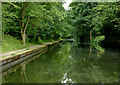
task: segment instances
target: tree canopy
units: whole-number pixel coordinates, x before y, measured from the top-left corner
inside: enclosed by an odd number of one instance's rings
[[[75,35],[74,37],[78,39],[81,42],[87,42],[91,41],[91,42],[95,43],[99,43],[99,42],[104,40],[104,43],[111,43],[116,42],[117,44],[120,40],[119,35],[120,37],[120,22],[119,24],[120,20],[120,2],[74,2],[70,4],[71,8],[71,11],[70,9],[71,16],[72,22],[73,20],[73,25],[75,30],[74,31],[74,35]],[[90,41],[90,36],[89,35],[93,36],[92,37]]]
[[[3,26],[4,32],[5,34],[9,34],[16,37],[20,38],[21,37],[23,41],[24,45],[26,41],[26,40],[32,42],[38,42],[39,39],[52,39],[56,40],[63,37],[67,36],[66,29],[70,27],[69,26],[67,23],[65,18],[67,17],[66,11],[64,9],[61,2],[55,3],[57,2],[38,2],[40,3],[32,2],[24,2],[18,3],[20,2],[12,3],[14,2],[10,2],[8,3],[3,3]]]
[[[8,34],[14,36],[19,39],[22,39],[24,46],[26,41],[27,42],[38,42],[42,39],[43,40],[47,40],[51,39],[56,40],[61,38],[65,39],[66,38],[72,38],[76,39],[81,43],[86,43],[84,42],[97,44],[101,42],[104,43],[119,43],[120,41],[120,37],[119,39],[120,33],[120,2],[72,2],[70,5],[71,9],[69,10],[65,10],[62,2],[4,2],[3,4],[2,2],[2,7],[3,15],[2,13],[3,25],[3,30],[4,34]]]

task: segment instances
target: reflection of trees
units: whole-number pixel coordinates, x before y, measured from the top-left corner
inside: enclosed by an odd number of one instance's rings
[[[71,50],[72,54],[71,53],[72,57],[71,62],[72,63],[69,69],[70,72],[68,73],[70,77],[71,77],[74,82],[78,82],[82,83],[89,82],[87,83],[92,82],[115,82],[117,80],[117,76],[110,74],[113,73],[114,73],[114,71],[117,71],[117,68],[114,68],[114,70],[111,68],[111,64],[114,63],[113,67],[119,66],[114,62],[117,60],[113,59],[114,60],[110,59],[113,58],[115,54],[114,53],[112,56],[110,52],[109,55],[111,55],[111,57],[112,58],[105,58],[107,59],[103,58],[106,56],[102,55],[101,56],[101,57],[98,56],[97,51],[96,52],[93,48],[91,56],[89,58],[89,50],[85,48],[84,49],[82,48],[78,48],[77,46],[75,47],[73,46]],[[107,52],[106,53],[107,56],[110,57],[110,56],[107,55]],[[109,63],[105,61],[107,61],[108,59]],[[108,71],[111,73],[106,72]],[[110,69],[111,71],[111,72],[109,71]],[[107,75],[109,76],[106,76]]]
[[[53,49],[52,49],[43,55],[38,58],[40,59],[37,59],[28,64],[30,66],[27,66],[26,71],[27,69],[27,73],[29,80],[32,80],[29,82],[33,82],[48,83],[53,83],[60,82],[60,80],[63,76],[66,71],[67,70],[65,70],[67,66],[66,62],[67,64],[67,59],[69,59],[68,55],[69,57],[70,46],[69,48],[70,44],[68,45],[64,45],[61,47],[59,46]],[[28,69],[33,69],[31,70]],[[33,78],[34,75],[34,80]]]
[[[99,57],[104,54],[105,51],[106,50],[97,44],[92,44],[91,46],[97,50],[97,56],[99,56]]]
[[[23,83],[28,82],[28,79],[25,72],[26,66],[25,64],[24,64],[21,69],[21,80]]]
[[[53,65],[55,64],[59,65],[56,63],[58,63],[57,59],[58,61],[57,57],[59,53],[60,47],[52,49],[46,53],[42,55],[36,60],[35,60],[29,64],[29,67],[28,65],[27,70],[31,69],[33,70],[27,71],[28,77],[29,75],[29,80],[32,80],[30,82],[44,83],[48,83],[53,82],[56,80],[60,80],[58,79],[59,77],[59,72],[56,72],[56,69],[58,71],[59,70],[58,66],[56,67]],[[34,80],[33,78],[34,75]],[[31,74],[32,73],[34,74]]]
[[[114,82],[117,78],[117,66],[116,59],[117,53],[108,51],[105,51],[105,53],[99,56],[98,55],[99,51],[97,51],[94,49],[91,50],[91,55],[88,54],[90,54],[90,50],[88,47],[84,47],[78,46],[72,43],[65,43],[61,46],[56,46],[55,48],[51,49],[47,52],[29,63],[25,65],[15,72],[9,75],[5,78],[7,80],[5,81],[11,82],[18,83],[16,82],[22,83],[20,82],[27,83],[25,82],[34,83],[56,83],[61,82],[65,74],[67,74],[67,75],[64,79],[64,80],[68,80],[76,83],[81,83],[98,82],[96,83],[103,82]],[[21,82],[20,79],[20,78],[22,78]],[[14,77],[16,78],[13,78]]]
[[[104,72],[104,76],[105,76],[110,80],[108,81],[115,82],[119,79],[117,79],[118,77],[118,67],[119,69],[118,61],[118,54],[119,53],[115,52],[109,50],[109,51],[106,50],[105,54],[103,54],[99,61],[101,61],[101,63],[98,63],[98,64]]]

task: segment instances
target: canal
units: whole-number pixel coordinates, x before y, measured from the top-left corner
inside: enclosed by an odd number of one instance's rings
[[[45,53],[37,57],[33,60],[30,62],[26,64],[21,64],[21,66],[17,69],[15,70],[11,73],[3,77],[2,80],[3,83],[117,83],[118,81],[118,59],[119,53],[118,49],[105,48],[95,47],[97,48],[92,48],[88,45],[82,44],[83,45],[78,45],[74,42],[64,42],[60,44],[51,49],[50,49]]]

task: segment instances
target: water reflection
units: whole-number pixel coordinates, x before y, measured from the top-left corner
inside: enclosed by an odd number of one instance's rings
[[[26,70],[26,65],[24,64],[21,68],[21,82],[24,82],[22,83],[27,82],[28,82],[28,79],[26,75],[25,68]]]
[[[50,50],[44,54],[27,64],[23,66],[14,72],[3,78],[3,82],[8,83],[113,83],[118,82],[118,51],[108,50],[96,50],[96,48],[101,49],[100,47],[92,48],[94,47],[86,46],[78,46],[77,44],[68,42],[68,43],[61,44]]]
[[[66,72],[61,80],[61,83],[75,83],[71,80],[73,79],[69,79],[67,76],[67,74]]]

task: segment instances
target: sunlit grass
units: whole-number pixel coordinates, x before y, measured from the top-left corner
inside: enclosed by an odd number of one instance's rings
[[[4,35],[3,38],[2,49],[2,53],[13,51],[14,51],[28,47],[36,45],[37,44],[31,43],[26,43],[25,47],[24,45],[23,45],[21,40],[17,40],[17,39],[13,37],[8,35]]]

